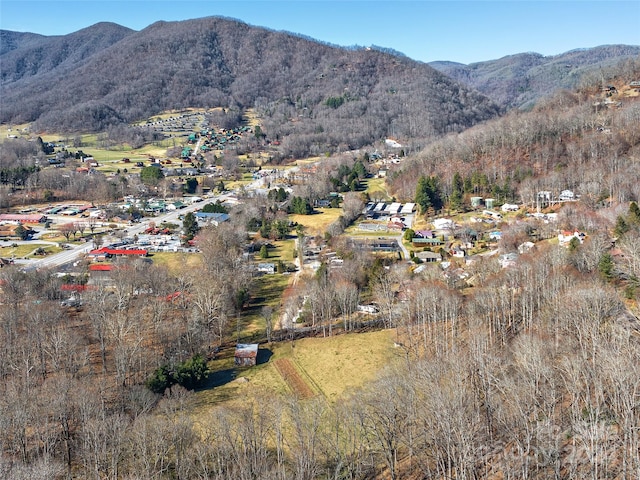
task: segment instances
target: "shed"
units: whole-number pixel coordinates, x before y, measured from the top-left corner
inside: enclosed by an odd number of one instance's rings
[[[234,356],[234,361],[236,366],[255,366],[257,361],[258,344],[237,344]]]

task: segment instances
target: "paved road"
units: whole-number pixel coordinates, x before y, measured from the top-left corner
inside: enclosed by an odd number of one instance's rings
[[[58,267],[64,264],[75,261],[78,257],[89,252],[94,247],[93,242],[85,242],[87,243],[72,246],[72,248],[44,258],[36,260],[16,260],[15,263],[22,263],[26,266],[24,268],[29,270],[34,269],[38,269]]]
[[[229,197],[234,195],[234,191],[228,193],[208,198],[204,201],[191,204],[182,209],[170,212],[151,218],[145,218],[142,222],[124,227],[127,237],[132,237],[143,233],[148,227],[149,222],[153,222],[158,225],[164,222],[181,224],[181,220],[178,217],[190,212],[200,209],[206,203],[219,201],[222,202]],[[79,245],[74,245],[69,249],[56,254],[51,255],[45,258],[34,260],[30,259],[24,260],[23,258],[15,262],[24,265],[23,269],[28,270],[46,268],[55,268],[75,261],[81,256],[86,254],[94,248],[94,243],[90,241]],[[256,190],[263,189],[267,183],[275,181],[285,174],[284,172],[276,170],[274,173],[270,173],[266,178],[262,178],[251,183],[246,188],[250,190]],[[52,217],[55,223],[63,223],[84,220],[71,217],[57,216]],[[286,169],[286,173],[297,171],[298,167]],[[195,148],[195,152],[200,146],[200,140]],[[104,244],[108,244],[111,240],[106,238]]]
[[[19,259],[15,260],[15,264],[22,264],[24,270],[29,270],[47,268],[55,268],[73,262],[90,251],[94,248],[93,242],[89,241],[79,245],[72,245],[72,248],[47,257],[35,260],[29,259]],[[128,237],[140,234],[148,227],[149,222],[154,222],[158,225],[163,222],[174,223],[182,223],[178,216],[200,209],[204,204],[210,202],[223,201],[232,194],[224,194],[215,197],[209,198],[204,202],[199,202],[189,205],[182,209],[170,212],[151,218],[146,219],[142,222],[127,226],[125,230]],[[36,240],[36,242],[10,242],[13,243],[55,243],[53,242],[41,242]],[[106,238],[105,244],[109,243],[112,239]]]

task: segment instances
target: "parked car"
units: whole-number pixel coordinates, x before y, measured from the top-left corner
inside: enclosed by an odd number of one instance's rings
[[[72,296],[67,299],[61,302],[61,306],[68,307],[77,307],[82,306],[82,300],[74,296]]]

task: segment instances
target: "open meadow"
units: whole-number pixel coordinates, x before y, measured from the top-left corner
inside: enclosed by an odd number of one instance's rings
[[[341,216],[343,212],[341,208],[317,208],[312,215],[303,215],[295,214],[289,215],[290,220],[304,226],[306,235],[311,236],[321,235],[326,232],[329,226],[333,223]]]
[[[403,353],[394,348],[395,333],[390,330],[345,334],[322,338],[308,338],[269,344],[261,344],[258,355],[258,365],[246,369],[233,366],[233,348],[222,351],[219,359],[210,362],[210,367],[213,371],[208,385],[195,394],[194,411],[221,404],[232,405],[257,392],[264,392],[272,394],[308,398],[298,390],[300,381],[304,382],[304,387],[312,392],[312,396],[323,396],[332,403],[356,391],[375,378],[390,363],[404,358]],[[295,369],[290,373],[297,382],[283,377],[283,369],[278,363],[286,358],[285,369]]]

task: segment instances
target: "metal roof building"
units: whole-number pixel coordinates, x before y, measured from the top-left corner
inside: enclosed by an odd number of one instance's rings
[[[257,359],[258,348],[258,344],[237,344],[234,356],[235,365],[240,366],[252,366],[256,365]]]

